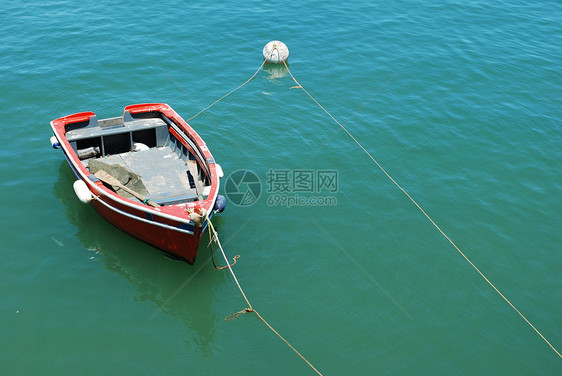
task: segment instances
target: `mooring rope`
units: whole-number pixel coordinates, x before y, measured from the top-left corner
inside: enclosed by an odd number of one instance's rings
[[[201,114],[231,94],[244,86],[254,78],[264,65],[266,61],[264,59],[264,61],[261,65],[251,77],[246,81],[242,84],[232,90],[215,101],[211,104],[200,111],[197,114],[186,120],[187,123]]]
[[[462,256],[480,275],[520,316],[551,348],[558,356],[562,358],[562,355],[557,350],[543,335],[511,302],[480,270],[445,233],[425,211],[403,187],[395,181],[392,177],[360,142],[333,116],[295,79],[285,61],[283,61],[284,64],[293,81],[297,84],[297,88],[301,89],[335,122],[346,132],[349,136],[368,156],[389,179],[402,191],[423,214],[433,225],[449,242]]]
[[[390,181],[404,193],[407,197],[456,250],[477,272],[508,304],[545,342],[561,359],[562,357],[560,353],[548,340],[515,306],[480,270],[436,223],[417,202],[382,166],[362,144],[354,137],[352,133],[348,130],[307,91],[296,79],[293,75],[285,61],[282,61],[292,79],[297,85],[291,88],[302,89],[312,101],[313,101],[339,126],[345,131],[348,135],[367,155],[387,177]],[[317,373],[322,375],[317,369],[260,316],[258,312],[254,310],[242,289],[228,261],[217,236],[216,239],[227,266],[244,298],[249,307],[243,310],[229,316],[224,320],[231,320],[244,313],[255,312],[258,317]],[[189,121],[193,119],[251,81],[263,67],[266,62],[265,59],[253,75],[246,81],[217,100],[210,105],[200,111],[195,115],[186,121]],[[208,222],[212,231],[216,233],[210,220]]]
[[[249,300],[243,290],[233,270],[231,265],[229,263],[221,244],[217,233],[211,221],[207,215],[207,219],[209,226],[210,232],[211,230],[213,234],[213,238],[216,242],[220,250],[228,268],[234,280],[248,307],[242,310],[232,314],[224,319],[228,321],[232,320],[236,318],[240,315],[246,313],[255,313],[260,320],[273,332],[282,340],[303,360],[319,375],[323,376],[307,359],[282,336],[259,314],[252,306]]]
[[[209,233],[209,245],[211,249],[211,257],[213,265],[217,270],[222,270],[227,268],[230,266],[224,266],[218,267],[215,261],[214,256],[214,250],[212,245],[214,236],[210,230]],[[230,265],[231,268],[233,266],[237,263],[237,259],[240,258],[240,255],[236,255],[235,257],[234,255],[233,261]]]

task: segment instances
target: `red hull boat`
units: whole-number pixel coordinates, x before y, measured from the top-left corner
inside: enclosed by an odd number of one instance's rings
[[[75,192],[80,200],[91,204],[102,217],[126,233],[191,264],[195,262],[200,239],[212,214],[224,210],[225,198],[219,195],[219,178],[223,175],[221,167],[215,162],[205,143],[195,131],[167,104],[139,104],[127,106],[120,117],[98,120],[94,112],[83,112],[52,120],[51,125],[54,135],[51,139],[52,146],[63,150],[64,155],[78,180],[74,184]]]

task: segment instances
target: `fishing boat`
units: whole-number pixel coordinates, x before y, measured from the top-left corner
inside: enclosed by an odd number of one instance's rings
[[[52,120],[51,125],[54,135],[51,139],[53,148],[61,148],[68,163],[77,178],[73,185],[75,193],[82,202],[91,204],[98,213],[109,222],[126,233],[163,251],[191,264],[195,262],[201,237],[213,215],[224,210],[225,198],[218,194],[222,169],[215,161],[203,140],[171,107],[164,103],[132,104],[124,108],[122,116],[98,120],[94,112],[82,112]]]

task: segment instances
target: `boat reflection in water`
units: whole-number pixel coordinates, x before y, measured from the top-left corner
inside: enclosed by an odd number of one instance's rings
[[[59,178],[53,188],[54,195],[62,201],[66,216],[71,224],[76,226],[78,239],[86,250],[99,253],[102,257],[95,257],[103,261],[104,268],[118,274],[135,286],[137,292],[133,299],[139,302],[152,302],[157,306],[146,317],[147,324],[150,325],[150,320],[164,313],[180,320],[185,326],[193,337],[193,342],[200,352],[209,354],[215,337],[214,325],[218,315],[211,310],[215,298],[214,291],[225,278],[223,273],[216,273],[210,261],[210,248],[206,247],[207,242],[203,241],[201,245],[200,261],[195,267],[183,262],[173,260],[169,256],[138,240],[121,232],[98,215],[91,206],[82,204],[75,195],[72,185],[75,178],[66,162],[62,162],[59,171]],[[103,288],[105,282],[99,281],[98,288]],[[107,284],[108,289],[113,287]]]

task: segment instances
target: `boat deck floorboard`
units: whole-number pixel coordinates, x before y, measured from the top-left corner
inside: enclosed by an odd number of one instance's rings
[[[189,180],[188,173],[189,169],[185,161],[178,156],[169,146],[164,146],[141,151],[123,153],[107,156],[100,158],[104,163],[111,164],[119,164],[127,168],[140,176],[152,200],[162,204],[170,204],[174,201],[185,201],[186,197],[189,200],[197,197],[195,188],[192,188]]]

